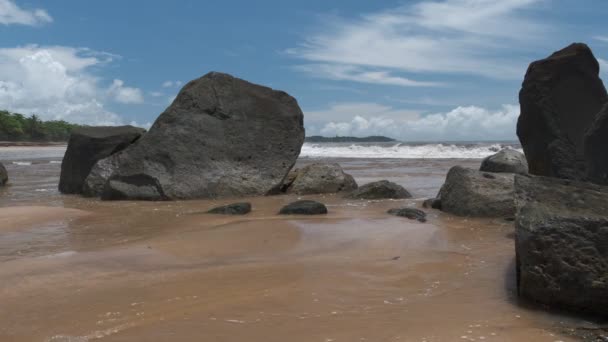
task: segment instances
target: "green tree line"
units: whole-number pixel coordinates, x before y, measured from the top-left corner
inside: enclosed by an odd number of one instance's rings
[[[79,126],[62,120],[43,121],[36,115],[26,116],[22,114],[5,111],[0,111],[0,141],[68,141],[72,129]]]

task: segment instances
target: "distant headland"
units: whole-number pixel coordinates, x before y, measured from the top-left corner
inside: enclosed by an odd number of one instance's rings
[[[339,136],[331,137],[315,136],[305,137],[305,142],[319,143],[326,142],[393,142],[397,140],[388,137],[382,136],[355,137],[349,136]]]

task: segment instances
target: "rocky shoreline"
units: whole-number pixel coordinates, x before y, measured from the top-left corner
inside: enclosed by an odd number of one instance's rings
[[[608,294],[608,186],[608,158],[604,144],[607,134],[608,96],[599,75],[599,64],[586,44],[576,43],[531,64],[525,77],[520,94],[521,113],[516,129],[525,154],[509,149],[503,150],[483,160],[478,170],[455,166],[449,171],[444,184],[436,197],[425,202],[424,207],[438,209],[455,216],[499,218],[514,222],[518,294],[523,298],[549,308],[563,309],[605,317]],[[307,195],[340,194],[346,198],[369,200],[410,198],[411,194],[399,185],[384,181],[360,185],[336,163],[314,163],[298,170],[292,170],[304,141],[303,115],[295,99],[288,94],[219,73],[210,73],[185,85],[172,104],[157,120],[148,133],[133,127],[92,127],[74,130],[63,161],[59,186],[60,192],[98,197],[104,200],[150,200],[207,199],[286,194]],[[327,214],[329,209],[321,202],[306,200],[291,203],[277,211],[281,214],[314,215]],[[250,203],[236,203],[210,210],[211,214],[246,215],[255,210]],[[385,213],[426,222],[426,212],[413,208],[394,208]],[[6,171],[0,168],[0,182],[6,184]]]

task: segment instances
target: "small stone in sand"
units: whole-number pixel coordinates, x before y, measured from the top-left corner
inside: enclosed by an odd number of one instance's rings
[[[209,214],[233,215],[243,215],[248,214],[251,210],[251,204],[246,202],[241,203],[235,203],[222,206],[214,208],[208,211]]]
[[[312,215],[327,214],[327,209],[325,205],[319,202],[314,201],[310,200],[301,200],[289,204],[281,209],[279,214],[284,215]]]
[[[410,208],[394,208],[396,209],[391,209],[387,211],[387,213],[392,215],[409,218],[410,219],[418,220],[420,222],[426,222],[426,213],[423,211],[418,209]]]

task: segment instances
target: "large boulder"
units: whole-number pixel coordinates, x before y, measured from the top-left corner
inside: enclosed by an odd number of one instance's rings
[[[515,211],[513,199],[514,187],[513,182],[514,174],[504,173],[493,173],[485,172],[464,168],[460,166],[455,166],[449,170],[444,184],[440,190],[438,196],[441,210],[453,214],[460,216],[485,217],[513,217]]]
[[[287,192],[301,195],[310,194],[317,194],[345,192],[357,189],[357,184],[352,176],[344,172],[340,165],[336,163],[316,163],[307,166],[299,170]]]
[[[106,179],[102,192],[102,199],[144,199],[148,200],[210,198],[262,195],[278,191],[284,178],[295,163],[304,140],[303,114],[295,99],[286,93],[251,83],[225,74],[212,72],[185,85],[171,105],[159,116],[146,135],[136,143],[99,168],[97,184]]]
[[[59,184],[59,189],[62,193],[73,194],[79,194],[83,192],[83,186],[86,178],[95,164],[100,160],[110,156],[128,147],[141,137],[145,130],[131,126],[115,126],[113,127],[83,127],[74,129],[71,134],[61,167],[61,172]]]
[[[524,174],[528,173],[528,166],[525,155],[520,152],[510,148],[506,148],[493,155],[486,157],[482,162],[479,171],[505,173],[515,173]]]
[[[585,162],[588,181],[589,180],[597,184],[608,185],[608,153],[607,149],[608,143],[608,103],[602,108],[595,121],[588,131],[585,140]]]
[[[0,163],[0,186],[3,186],[7,184],[8,180],[8,174],[6,169],[2,163]]]
[[[549,306],[607,316],[608,298],[608,188],[588,183],[553,178],[516,176],[515,181],[515,200],[517,209],[516,224],[516,251],[517,283],[520,296]]]
[[[584,135],[595,120],[596,116],[608,98],[605,88],[599,76],[599,65],[588,45],[577,43],[556,52],[545,59],[533,62],[528,69],[519,96],[521,112],[517,125],[517,133],[523,147],[529,166],[529,173],[536,175],[572,179],[584,179]]]
[[[366,199],[370,200],[379,199],[398,199],[411,198],[412,196],[405,188],[395,183],[384,180],[379,181],[366,184],[356,189],[345,197],[355,199]]]

